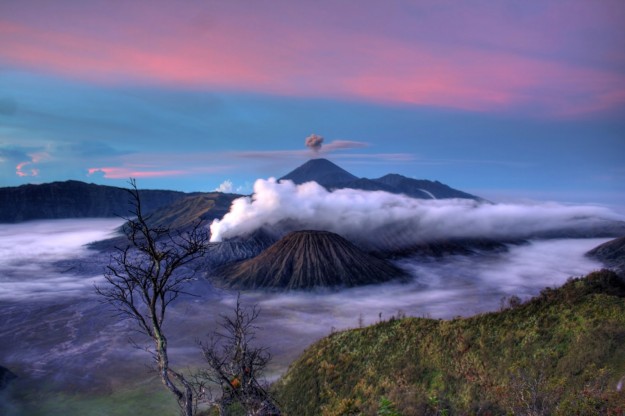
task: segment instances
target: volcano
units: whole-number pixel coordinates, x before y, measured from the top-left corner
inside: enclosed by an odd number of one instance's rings
[[[327,188],[334,188],[340,184],[354,182],[359,178],[328,160],[321,158],[312,159],[303,164],[279,179],[281,180],[290,180],[297,184],[313,181]]]
[[[279,180],[290,180],[297,184],[313,181],[329,190],[349,188],[370,191],[383,191],[396,194],[403,194],[413,198],[422,199],[440,199],[453,198],[472,199],[485,202],[483,198],[455,189],[437,181],[410,178],[397,174],[389,174],[376,179],[359,178],[326,159],[318,158],[312,159],[280,178]]]
[[[294,289],[307,289],[315,287],[356,286],[383,282],[404,276],[403,271],[386,261],[363,251],[339,235],[325,231],[304,230],[290,233],[271,246],[254,258],[220,268],[217,273],[227,287],[254,289],[260,288],[289,290]]]

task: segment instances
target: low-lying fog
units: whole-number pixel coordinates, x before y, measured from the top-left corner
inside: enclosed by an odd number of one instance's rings
[[[109,257],[84,248],[85,243],[105,238],[121,224],[119,220],[86,219],[79,220],[40,221],[0,226],[0,363],[20,375],[19,388],[25,391],[47,389],[105,395],[149,378],[146,367],[151,362],[147,353],[132,348],[128,342],[130,336],[141,344],[146,340],[133,332],[131,322],[119,322],[94,293],[93,283],[102,283],[101,273]],[[270,348],[274,356],[271,372],[274,378],[311,343],[335,330],[371,323],[398,314],[447,318],[498,309],[502,296],[516,295],[524,298],[537,294],[543,287],[561,285],[569,276],[578,276],[601,267],[599,263],[585,257],[584,252],[609,239],[555,239],[510,246],[508,252],[486,253],[473,256],[451,256],[440,259],[406,258],[397,263],[412,274],[414,280],[404,284],[394,283],[335,291],[320,291],[312,293],[272,293],[248,292],[243,295],[244,304],[259,304],[262,309],[258,342]],[[173,366],[181,368],[201,365],[200,353],[194,342],[213,329],[220,313],[229,313],[237,293],[215,289],[205,280],[197,280],[191,290],[201,294],[198,298],[185,298],[173,306],[167,319]],[[13,404],[17,414],[22,404]],[[69,261],[81,257],[81,262]]]
[[[72,274],[70,270],[64,270],[51,266],[51,263],[65,259],[90,257],[96,254],[87,249],[86,244],[111,237],[114,233],[116,228],[122,225],[123,221],[119,219],[90,219],[81,220],[34,221],[16,224],[1,224],[0,230],[0,301],[38,300],[42,298],[57,298],[61,296],[81,296],[92,289],[94,280],[98,280],[101,276],[96,275],[89,278]]]

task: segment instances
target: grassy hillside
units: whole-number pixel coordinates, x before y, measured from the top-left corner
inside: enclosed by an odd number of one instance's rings
[[[625,391],[617,392],[616,386],[625,373],[625,285],[615,273],[605,270],[569,282],[560,289],[546,289],[537,297],[523,304],[512,301],[506,311],[447,321],[417,318],[394,319],[369,327],[336,333],[311,346],[290,368],[286,375],[276,384],[276,394],[284,409],[290,415],[360,415],[545,414],[606,414],[625,415]]]
[[[229,211],[232,201],[241,195],[214,192],[195,195],[190,195],[155,211],[150,218],[150,224],[155,227],[167,227],[173,229],[181,229],[193,226],[198,220],[202,220],[209,224],[216,218],[221,218]]]

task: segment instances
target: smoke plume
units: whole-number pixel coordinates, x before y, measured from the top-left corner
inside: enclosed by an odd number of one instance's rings
[[[278,181],[271,179],[255,181],[253,197],[239,198],[233,202],[229,212],[220,220],[215,220],[211,225],[212,242],[238,236],[243,236],[265,226],[284,232],[300,229],[314,229],[331,231],[370,248],[399,248],[415,244],[457,238],[485,238],[505,240],[526,238],[538,236],[585,236],[595,234],[596,228],[624,219],[606,208],[594,206],[572,206],[550,203],[528,205],[483,203],[467,199],[422,200],[379,191],[374,192],[349,189],[329,191],[314,182],[297,185],[290,181]]]
[[[315,152],[319,152],[322,146],[324,139],[323,137],[315,134],[312,134],[306,138],[305,141],[306,146]]]

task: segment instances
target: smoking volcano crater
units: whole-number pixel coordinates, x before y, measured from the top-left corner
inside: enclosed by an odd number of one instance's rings
[[[328,231],[303,230],[291,232],[254,258],[220,267],[216,272],[219,281],[226,286],[243,289],[279,289],[283,290],[300,289],[310,289],[316,287],[349,287],[383,282],[408,276],[404,271],[383,259],[363,251],[347,240],[339,235]]]

